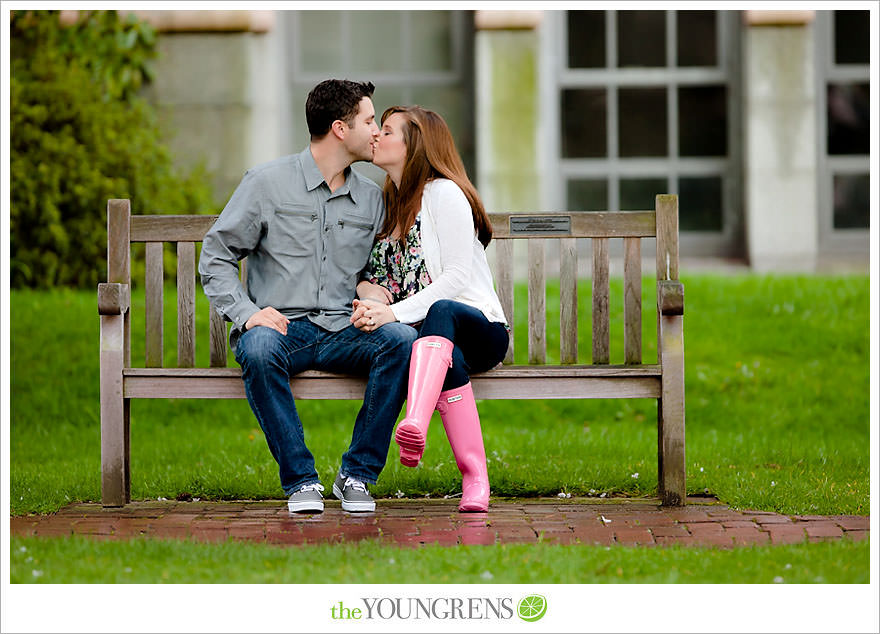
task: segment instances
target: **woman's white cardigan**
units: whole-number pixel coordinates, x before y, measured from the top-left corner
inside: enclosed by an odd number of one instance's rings
[[[484,249],[477,236],[470,205],[464,193],[452,180],[436,179],[425,183],[421,204],[421,239],[423,254],[432,283],[418,293],[390,306],[397,320],[403,323],[416,323],[422,321],[433,303],[442,299],[452,299],[480,310],[490,322],[508,323],[493,285],[493,280]]]

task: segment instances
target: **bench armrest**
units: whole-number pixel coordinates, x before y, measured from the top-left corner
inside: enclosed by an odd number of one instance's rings
[[[658,307],[662,315],[683,315],[684,301],[684,288],[681,282],[674,280],[662,280],[657,283],[658,287]]]
[[[124,314],[130,308],[130,288],[128,284],[114,283],[99,283],[98,288],[98,311],[100,315],[117,315]]]

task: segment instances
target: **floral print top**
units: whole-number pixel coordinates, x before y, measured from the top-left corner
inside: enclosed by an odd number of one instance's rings
[[[421,237],[421,212],[406,236],[406,248],[401,242],[390,237],[386,237],[376,242],[371,252],[365,275],[367,281],[387,288],[392,293],[392,304],[401,301],[422,290],[431,283],[422,250]]]

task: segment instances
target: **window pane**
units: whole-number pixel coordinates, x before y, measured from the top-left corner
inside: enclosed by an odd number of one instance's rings
[[[411,36],[411,45],[409,53],[409,64],[411,70],[437,71],[452,70],[452,13],[448,11],[412,11],[410,17],[412,27]]]
[[[851,11],[834,11],[834,48],[836,64],[869,64],[870,46],[870,36],[869,32],[870,18],[870,11]]]
[[[679,88],[678,124],[679,128],[679,155],[684,156],[725,156],[727,152],[727,94],[725,86],[694,86]]]
[[[655,198],[657,194],[668,193],[667,178],[648,178],[644,179],[620,179],[620,211],[652,210],[655,208]]]
[[[341,12],[335,14],[337,19],[351,15],[350,40],[352,55],[352,70],[373,73],[403,71],[405,58],[402,48],[402,13],[397,11],[359,11],[349,14]],[[332,45],[341,46],[340,41],[333,41]],[[320,33],[315,35],[325,37],[327,34]]]
[[[720,232],[723,227],[722,198],[722,179],[718,177],[680,178],[679,185],[680,217],[679,215],[680,231],[713,231]]]
[[[858,84],[829,84],[827,90],[828,154],[835,155],[869,154],[869,83]]]
[[[667,107],[666,88],[621,88],[618,95],[619,115],[619,156],[624,157],[653,156],[667,156],[668,152],[667,137]]]
[[[716,11],[678,11],[676,15],[677,21],[677,48],[678,66],[686,67],[693,66],[717,66],[717,46]]]
[[[569,11],[567,15],[568,23],[568,55],[570,68],[597,68],[606,66],[605,45],[605,11]]]
[[[834,178],[834,214],[833,225],[835,229],[862,228],[869,228],[869,174],[846,175],[836,174]]]
[[[659,67],[666,66],[666,50],[665,11],[648,10],[650,11],[617,11],[617,29],[618,67]]]
[[[343,48],[340,44],[342,36],[342,25],[338,12],[328,11],[300,11],[299,15],[300,21],[300,35],[302,42],[296,44],[301,56],[302,70],[314,72],[339,72],[343,67]]]
[[[606,180],[592,179],[579,179],[567,181],[567,209],[575,211],[604,211],[608,209],[608,188]]]
[[[606,132],[606,110],[607,104],[606,89],[575,89],[563,90],[561,96],[562,154],[564,158],[586,158],[605,157],[607,153]]]

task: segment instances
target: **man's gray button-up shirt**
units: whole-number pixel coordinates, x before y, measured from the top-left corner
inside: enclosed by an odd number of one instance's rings
[[[331,331],[338,331],[348,326],[357,284],[384,218],[381,189],[373,182],[348,167],[344,184],[331,193],[308,147],[301,153],[280,158],[248,170],[218,219],[204,237],[199,267],[203,288],[215,309],[234,324],[230,339],[233,350],[249,316],[270,305],[290,319],[306,316],[315,324]],[[239,282],[239,261],[246,256],[247,289]]]

